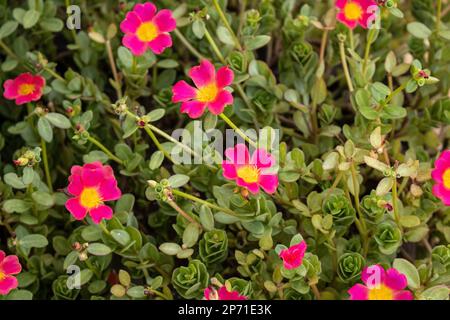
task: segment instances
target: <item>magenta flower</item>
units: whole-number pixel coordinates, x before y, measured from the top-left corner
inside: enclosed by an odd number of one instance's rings
[[[345,24],[348,28],[353,29],[359,24],[361,26],[366,29],[368,28],[370,23],[374,20],[374,9],[378,8],[375,0],[336,0],[336,6],[339,10],[337,16],[337,20]]]
[[[404,290],[407,286],[407,280],[406,276],[400,273],[396,269],[391,268],[386,271],[379,265],[373,265],[364,269],[361,275],[362,281],[367,285],[356,284],[347,291],[350,295],[350,300],[414,300],[413,295],[410,291]]]
[[[450,206],[450,150],[444,150],[434,164],[435,168],[431,173],[433,180],[437,183],[433,187],[432,191],[435,196],[442,200],[442,201],[446,206]]]
[[[21,105],[33,101],[37,101],[41,98],[43,89],[45,86],[45,80],[42,76],[38,75],[33,75],[30,73],[23,73],[14,79],[5,81],[3,87],[4,85],[4,98],[11,100],[15,100],[16,105]]]
[[[117,186],[117,182],[114,176],[114,172],[110,166],[104,166],[99,162],[95,162],[86,164],[82,167],[74,165],[71,169],[71,175],[69,178],[69,185],[67,189],[70,194],[75,197],[66,201],[65,208],[78,220],[83,220],[88,212],[95,224],[100,223],[102,219],[111,219],[113,215],[113,210],[103,202],[107,201],[118,200],[121,196],[121,191]]]
[[[284,259],[283,260],[283,264],[284,268],[289,270],[294,269],[298,267],[302,264],[303,260],[307,247],[306,243],[305,241],[301,241],[301,242],[286,249],[282,250],[279,254],[280,258]]]
[[[206,300],[247,300],[247,297],[242,295],[237,291],[228,291],[226,287],[222,286],[218,290],[211,288],[206,288],[204,291],[204,296]]]
[[[19,260],[17,256],[13,255],[6,256],[4,251],[0,250],[0,295],[6,295],[12,290],[18,288],[18,283],[17,279],[13,275],[19,274],[21,272],[22,268],[20,264]]]
[[[263,149],[259,148],[250,157],[249,152],[245,144],[238,144],[233,148],[229,148],[225,150],[225,155],[228,160],[224,160],[222,164],[223,171],[223,175],[226,179],[235,180],[237,185],[241,187],[244,187],[254,194],[258,193],[260,187],[269,194],[275,193],[279,183],[277,174],[268,171],[275,165],[275,161],[274,157]]]
[[[193,81],[197,88],[194,88],[184,81],[180,81],[173,86],[172,90],[173,94],[172,101],[175,103],[181,102],[181,113],[187,113],[189,117],[195,119],[201,116],[206,108],[215,115],[221,114],[226,106],[233,104],[233,97],[231,93],[224,88],[232,84],[234,77],[233,71],[227,67],[222,67],[216,72],[213,64],[207,60],[202,60],[199,66],[196,66],[190,69],[189,76]]]
[[[143,4],[136,4],[133,9],[133,11],[128,12],[125,18],[120,24],[120,28],[125,35],[122,40],[123,45],[131,50],[134,56],[138,56],[143,55],[148,48],[156,54],[160,54],[167,48],[172,46],[172,39],[169,33],[176,28],[176,22],[172,15],[171,11],[167,9],[160,10],[158,13],[155,5],[149,1]]]

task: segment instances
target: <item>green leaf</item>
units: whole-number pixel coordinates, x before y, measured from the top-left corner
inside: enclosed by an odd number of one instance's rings
[[[412,22],[407,25],[407,29],[409,33],[413,35],[414,37],[422,39],[426,39],[430,37],[432,33],[432,32],[425,24],[418,22]]]
[[[199,215],[200,221],[203,227],[206,231],[210,231],[214,229],[214,217],[210,208],[204,205],[201,206]]]
[[[23,182],[22,179],[19,178],[16,173],[11,172],[4,175],[4,180],[6,183],[14,188],[18,189],[22,189],[26,188],[26,186]]]
[[[126,246],[130,241],[130,236],[125,230],[115,229],[111,231],[111,235],[117,242],[123,246]]]
[[[163,152],[158,150],[152,154],[149,164],[149,168],[152,170],[154,170],[160,167],[164,159],[164,154]]]
[[[25,167],[23,171],[23,173],[22,180],[25,185],[28,185],[32,183],[34,179],[35,175],[35,173],[32,167]]]
[[[217,29],[217,35],[220,41],[225,44],[230,45],[234,45],[234,41],[233,37],[230,33],[227,28],[223,26],[219,26]]]
[[[111,248],[101,243],[93,243],[88,246],[87,251],[91,254],[97,256],[104,256],[109,254],[112,252]]]
[[[54,205],[55,202],[53,197],[52,195],[45,192],[39,191],[37,191],[32,194],[32,196],[33,200],[37,203],[41,205],[46,207],[50,207]]]
[[[69,129],[71,126],[70,120],[65,116],[61,114],[57,113],[49,113],[44,117],[54,126],[63,129]]]
[[[32,28],[39,20],[41,14],[39,11],[33,10],[28,10],[23,17],[22,23],[24,28],[27,29]]]
[[[264,35],[258,35],[258,36],[251,38],[246,41],[245,42],[246,48],[249,50],[255,50],[260,48],[266,45],[270,42],[271,38],[270,36]]]
[[[47,18],[44,20],[40,21],[39,25],[45,30],[47,31],[54,32],[59,32],[63,29],[64,25],[63,21],[59,19],[55,18]]]
[[[401,258],[396,258],[393,263],[393,267],[398,271],[406,276],[408,284],[408,287],[412,289],[418,289],[420,286],[420,279],[419,274],[416,268],[413,264],[406,260]]]
[[[48,245],[48,241],[46,237],[42,235],[38,234],[30,234],[32,235],[27,235],[20,239],[18,243],[19,243],[19,245],[25,248],[42,248],[47,246]]]
[[[6,21],[0,28],[0,39],[6,38],[7,37],[13,33],[17,28],[19,24],[17,21]]]
[[[186,247],[190,248],[196,244],[200,233],[199,227],[195,224],[194,223],[190,223],[185,229],[183,233],[183,243]]]
[[[31,209],[31,203],[28,202],[23,200],[17,199],[8,199],[10,200],[6,200],[3,204],[3,210],[7,212],[8,213],[15,213],[13,212],[19,213],[23,213]]]
[[[164,243],[159,246],[159,250],[168,255],[175,255],[180,251],[183,249],[178,244],[174,243],[170,243],[166,242],[167,243]]]
[[[165,109],[161,108],[159,108],[154,110],[153,110],[147,114],[149,122],[154,122],[160,120],[165,114]]]
[[[181,174],[176,174],[168,178],[169,183],[172,188],[177,188],[182,186],[186,184],[189,180],[190,179],[189,176]]]
[[[53,131],[52,127],[50,123],[46,118],[42,117],[38,120],[37,126],[39,134],[45,141],[49,143],[52,141],[53,137]]]

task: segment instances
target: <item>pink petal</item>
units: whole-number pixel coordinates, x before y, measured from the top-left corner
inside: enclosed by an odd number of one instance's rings
[[[171,11],[167,9],[162,9],[164,10],[159,11],[153,19],[153,23],[157,26],[159,31],[162,32],[169,32],[173,31],[176,27],[176,20],[174,19]]]
[[[82,172],[82,176],[81,176],[84,187],[91,187],[99,185],[104,179],[104,171],[100,162],[100,166],[99,168],[98,163],[92,163],[90,164],[86,164],[83,168]]]
[[[346,4],[348,0],[337,0],[335,4],[337,8],[341,8],[340,9],[344,8],[344,7]]]
[[[180,109],[182,113],[187,113],[190,118],[195,119],[201,117],[206,107],[206,104],[202,102],[197,101],[193,100],[195,101],[189,101],[183,102]]]
[[[189,74],[189,75],[194,82],[197,87],[199,88],[205,86],[214,82],[215,78],[215,69],[213,64],[208,60],[202,60],[199,66],[196,66],[190,69]]]
[[[254,151],[251,158],[250,163],[256,165],[257,168],[271,168],[274,164],[275,166],[275,158],[263,148],[258,148],[258,149]]]
[[[342,11],[338,13],[336,17],[337,17],[337,21],[338,20],[347,26],[348,28],[353,29],[357,26],[358,21],[356,20],[348,20],[345,15],[343,11]]]
[[[170,35],[166,34],[162,33],[164,34],[159,34],[155,39],[149,42],[148,43],[148,47],[156,54],[160,54],[167,48],[171,47],[172,45],[172,39]]]
[[[15,105],[20,105],[33,101],[30,97],[29,95],[25,96],[21,96],[17,97],[15,103],[17,104]]]
[[[83,207],[80,203],[78,198],[72,198],[68,200],[67,200],[65,204],[66,209],[71,213],[76,220],[80,220],[84,219],[87,213],[87,209]]]
[[[96,208],[92,209],[91,209],[89,213],[94,223],[99,224],[103,218],[108,220],[111,219],[113,215],[113,211],[109,206],[105,205],[101,205]]]
[[[5,98],[11,100],[16,99],[16,98],[18,95],[18,87],[13,80],[9,79],[11,80],[6,80],[3,85],[4,89],[4,94],[3,94]]]
[[[147,2],[143,4],[136,4],[133,9],[133,10],[143,23],[144,22],[151,21],[153,18],[157,9],[155,5],[151,2]]]
[[[39,75],[35,75],[37,76],[34,76],[33,82],[38,90],[39,92],[44,87],[46,83],[45,78]]]
[[[208,289],[207,287],[204,291],[204,296],[206,300],[210,300],[210,296],[212,291],[212,289],[208,287]]]
[[[216,83],[219,88],[223,88],[232,84],[234,78],[234,74],[232,70],[228,67],[227,66],[225,67],[221,67],[217,72],[216,79]]]
[[[120,28],[123,33],[135,33],[141,24],[141,21],[134,11],[130,11],[132,12],[128,12],[124,20],[120,23]]]
[[[443,184],[437,184],[432,187],[432,193],[443,202],[446,206],[450,206],[450,190],[445,188]]]
[[[229,162],[225,160],[222,164],[223,172],[223,176],[227,179],[234,180],[237,176],[236,168],[234,164]]]
[[[386,271],[386,277],[384,283],[386,286],[394,290],[400,290],[404,289],[407,285],[407,280],[406,276],[402,274],[395,269],[391,268]]]
[[[2,270],[5,274],[12,275],[20,273],[22,269],[21,265],[17,256],[13,255],[9,255],[4,259],[0,265],[0,270]]]
[[[371,265],[373,266],[365,267],[363,270],[361,276],[362,281],[370,288],[378,287],[380,285],[384,283],[385,277],[385,272],[384,268],[379,265]]]
[[[443,176],[446,170],[450,168],[450,167],[439,166],[432,170],[431,175],[433,179],[435,182],[442,183],[443,181]]]
[[[0,295],[4,295],[8,294],[11,290],[16,289],[18,286],[18,282],[16,278],[11,276],[7,276],[2,280],[0,280]]]
[[[117,186],[117,182],[115,178],[109,178],[111,179],[106,179],[102,181],[99,187],[99,191],[101,198],[105,201],[110,201],[120,199],[121,195],[122,195],[121,191]]]
[[[69,178],[69,184],[67,190],[71,195],[76,196],[80,195],[83,189],[83,185],[82,181],[81,176],[77,175],[71,175]]]
[[[394,293],[393,301],[394,300],[414,300],[414,296],[413,296],[412,292],[404,290],[403,291],[399,291]]]
[[[133,55],[138,56],[140,56],[144,54],[147,49],[147,44],[139,40],[135,34],[126,34],[123,38],[121,43],[131,51]]]
[[[258,194],[259,192],[259,187],[258,183],[248,183],[243,180],[243,179],[238,177],[236,180],[236,183],[238,186],[247,188],[252,194]]]
[[[229,105],[233,104],[233,97],[231,93],[226,90],[221,90],[223,91],[220,91],[216,98],[213,102],[208,104],[208,108],[210,112],[216,115],[217,115],[221,114],[226,106]]]
[[[364,286],[361,284],[355,284],[353,287],[348,290],[348,292],[350,295],[350,300],[368,300],[368,292],[369,292],[368,288]]]
[[[234,148],[232,147],[225,150],[225,155],[230,161],[236,165],[244,165],[249,164],[249,159],[250,157],[248,149],[246,145],[241,143],[242,144],[237,144]]]
[[[172,100],[174,103],[187,101],[195,98],[197,93],[196,94],[196,89],[191,86],[184,81],[179,81],[172,87],[172,91],[173,95]]]
[[[278,176],[276,175],[260,175],[259,182],[260,185],[266,193],[271,194],[275,193],[277,189],[279,183]]]
[[[4,259],[6,255],[4,251],[2,250],[0,250],[0,265]]]

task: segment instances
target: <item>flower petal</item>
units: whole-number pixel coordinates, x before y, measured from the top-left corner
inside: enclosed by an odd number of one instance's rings
[[[225,160],[222,164],[223,171],[223,175],[226,179],[230,179],[231,180],[236,178],[237,176],[236,168],[234,164],[230,162]]]
[[[234,74],[232,70],[228,67],[227,66],[225,67],[221,67],[217,72],[216,79],[216,83],[219,88],[223,88],[227,86],[231,85],[234,79]]]
[[[91,209],[89,213],[94,223],[99,224],[103,218],[108,220],[112,218],[113,214],[113,209],[106,205],[101,205],[96,208],[92,209]]]
[[[11,290],[16,289],[18,286],[18,281],[15,277],[11,276],[7,276],[2,280],[0,280],[0,295],[4,295],[8,294]]]
[[[147,44],[139,40],[137,36],[134,34],[126,34],[123,38],[121,43],[131,51],[133,55],[138,56],[140,56],[144,54],[147,49]]]
[[[186,82],[182,80],[182,81],[177,82],[172,88],[172,94],[173,92],[172,101],[174,103],[187,101],[195,98],[196,96],[196,89],[191,86]]]
[[[71,213],[76,220],[80,220],[84,219],[87,213],[87,209],[82,206],[79,201],[79,198],[72,198],[68,200],[67,200],[65,204],[66,209]]]
[[[152,3],[151,2],[147,2],[143,4],[136,4],[133,9],[133,11],[139,18],[142,22],[144,22],[151,21],[155,15],[156,10],[157,10],[156,6]]]
[[[198,88],[205,86],[212,83],[215,79],[215,69],[213,64],[208,60],[202,60],[199,66],[192,67],[189,72],[189,75],[195,84]]]
[[[338,21],[339,21],[347,26],[348,28],[353,29],[357,26],[358,22],[357,20],[351,20],[347,19],[343,11],[342,11],[338,13],[336,17]]]
[[[443,184],[435,184],[432,188],[432,193],[443,202],[446,206],[450,206],[450,190],[445,188]]]
[[[238,177],[236,180],[236,183],[238,186],[247,188],[252,194],[258,194],[259,192],[259,184],[257,183],[248,183],[243,180],[243,179]]]
[[[216,115],[217,115],[221,114],[226,106],[233,104],[233,97],[231,93],[226,90],[221,90],[214,101],[208,104],[208,108],[210,112]]]
[[[130,11],[132,12],[128,12],[125,18],[121,23],[120,26],[120,30],[124,33],[135,33],[141,24],[141,21],[134,11]]]
[[[111,179],[106,179],[102,181],[99,187],[99,191],[101,198],[105,201],[110,201],[119,199],[122,195],[121,191],[117,186],[117,182],[115,178],[109,178]]]
[[[167,48],[171,47],[172,45],[172,39],[170,35],[168,34],[160,34],[153,40],[149,42],[148,43],[148,47],[156,54],[160,54]]]
[[[236,165],[244,165],[249,163],[249,159],[250,157],[248,149],[246,145],[241,143],[240,144],[236,144],[235,147],[232,147],[225,150],[225,155],[230,161]]]
[[[394,295],[393,300],[414,300],[414,296],[413,296],[412,292],[406,290],[402,290],[402,291],[395,292]]]
[[[269,168],[276,164],[275,163],[275,158],[263,148],[259,148],[253,152],[250,162],[251,164],[256,165],[257,168]]]
[[[21,265],[17,256],[13,255],[9,255],[1,262],[0,266],[0,270],[2,270],[5,274],[10,275],[18,274],[20,273],[22,269]]]
[[[105,177],[103,168],[101,166],[99,167],[94,163],[90,163],[92,164],[87,164],[83,167],[82,174],[81,179],[82,177],[83,186],[86,187],[91,187],[99,185],[104,179]]]
[[[275,192],[277,189],[279,183],[278,176],[276,175],[260,175],[259,179],[259,183],[260,185],[266,193],[271,194],[275,193]]]
[[[400,273],[396,269],[392,268],[391,268],[386,271],[386,277],[384,282],[386,286],[394,290],[400,290],[404,289],[407,285],[407,279],[405,275]]]
[[[197,101],[193,100],[195,101],[189,101],[183,102],[180,109],[182,113],[187,113],[190,118],[195,119],[201,117],[206,107],[206,104],[202,102]]]
[[[366,284],[368,288],[372,288],[377,287],[382,284],[384,283],[385,277],[385,271],[383,267],[379,265],[370,265],[372,266],[365,267],[362,272],[361,277],[362,281]]]
[[[367,287],[361,284],[356,284],[348,290],[348,292],[350,295],[350,300],[368,300],[368,295],[369,291]]]
[[[153,24],[154,22],[160,32],[169,32],[173,31],[176,27],[176,20],[173,18],[172,11],[171,11],[167,9],[162,9],[164,10],[159,11],[153,19]]]
[[[4,259],[6,255],[4,251],[2,250],[0,250],[0,265]]]
[[[13,100],[17,98],[18,94],[18,85],[14,82],[16,81],[9,79],[11,80],[6,80],[3,85],[4,89],[4,93],[3,95],[6,99]]]

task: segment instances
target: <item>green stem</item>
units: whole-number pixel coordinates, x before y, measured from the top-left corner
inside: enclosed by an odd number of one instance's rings
[[[122,98],[121,85],[116,66],[112,49],[110,41],[111,40],[107,40],[105,45],[106,47],[110,65],[113,75],[116,86],[115,84],[114,88],[115,88],[118,99]]]
[[[214,52],[221,62],[221,63],[225,65],[227,64],[225,59],[224,57],[217,46],[217,45],[206,27],[205,28],[205,36],[211,47]]]
[[[41,142],[42,156],[44,167],[45,174],[48,188],[49,188],[50,193],[53,193],[53,189],[50,171],[49,168],[47,152],[47,148],[46,143],[43,138],[41,138]]]
[[[200,60],[201,60],[205,59],[203,55],[193,47],[180,31],[177,29],[175,29],[174,32],[175,34],[178,38],[189,51]]]
[[[442,0],[437,0],[437,5],[436,22],[436,33],[439,33],[440,29],[441,22],[442,8]]]
[[[349,29],[349,37],[350,47],[353,51],[355,49],[355,45],[354,40],[353,30],[351,29]]]
[[[114,155],[110,150],[97,140],[91,136],[90,136],[86,139],[98,147],[100,149],[106,154],[107,154],[110,159],[116,162],[121,165],[123,165],[123,161]]]
[[[173,159],[171,157],[168,153],[162,146],[153,132],[150,128],[150,127],[146,125],[144,128],[144,129],[152,140],[153,142],[156,146],[164,155],[167,159],[173,163],[174,163]]]
[[[232,36],[236,47],[240,50],[242,50],[242,46],[241,46],[239,41],[236,35],[227,20],[225,15],[217,0],[213,0],[213,2],[218,13],[223,23],[228,30]]]
[[[375,33],[375,29],[370,29],[368,35],[367,43],[366,44],[364,57],[362,69],[362,73],[365,78],[367,66],[369,58],[371,47],[372,41],[373,43],[373,38]]]
[[[407,82],[405,82],[402,84],[395,90],[386,98],[386,104],[388,104],[395,96],[401,92],[406,88]]]
[[[392,189],[392,198],[393,206],[394,218],[399,228],[402,229],[402,227],[400,223],[400,216],[398,210],[397,197],[398,199],[397,184],[397,180],[395,177]]]
[[[257,143],[256,143],[251,139],[239,128],[223,113],[222,112],[219,116],[232,128],[233,128],[235,132],[252,146],[255,148],[258,148]]]
[[[345,53],[344,41],[339,40],[340,55],[341,61],[343,67],[344,73],[349,90],[351,93],[355,90],[354,89],[350,75],[348,66]]]
[[[48,72],[50,74],[55,78],[62,81],[66,82],[66,81],[63,77],[58,74],[53,70],[49,68],[45,67],[44,70]]]
[[[355,206],[359,218],[359,222],[361,226],[361,235],[363,239],[364,246],[366,246],[368,242],[367,232],[367,228],[364,217],[362,213],[360,208],[359,189],[356,170],[354,164],[352,163],[350,168],[351,168],[352,181],[354,194]]]
[[[105,224],[105,220],[103,220],[98,224],[99,226],[105,234],[110,235],[110,231],[107,229]]]
[[[173,194],[184,198],[204,205],[216,210],[226,213],[233,216],[237,215],[235,212],[230,209],[221,207],[212,203],[208,202],[204,200],[181,191],[176,189],[172,189],[171,191]]]
[[[145,289],[151,292],[156,295],[165,300],[171,300],[171,299],[162,293],[149,287],[148,287]]]
[[[0,39],[0,47],[11,57],[17,60],[19,60],[18,56]]]

